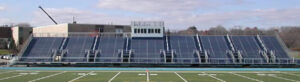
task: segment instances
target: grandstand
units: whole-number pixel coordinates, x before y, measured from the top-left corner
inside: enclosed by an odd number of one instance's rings
[[[134,26],[132,33],[117,34],[105,33],[78,33],[56,34],[49,34],[45,33],[41,34],[33,34],[27,42],[27,46],[22,50],[18,59],[17,64],[34,65],[71,65],[69,66],[78,65],[107,66],[258,66],[256,65],[265,66],[276,66],[295,65],[294,60],[289,56],[285,50],[285,46],[277,36],[266,36],[261,35],[251,36],[223,35],[217,35],[211,36],[194,34],[196,35],[170,35],[159,32],[161,29],[163,33],[164,27],[161,22],[155,22],[161,24],[159,25],[154,23],[138,24],[142,22],[133,22]],[[151,24],[157,25],[155,27],[160,29],[152,29]],[[137,35],[137,34],[141,33],[141,35]],[[141,36],[145,34],[145,37]]]

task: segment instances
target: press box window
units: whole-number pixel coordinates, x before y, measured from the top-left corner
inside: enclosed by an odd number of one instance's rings
[[[134,33],[137,33],[137,29],[134,29]]]
[[[140,29],[137,29],[137,33],[140,33]]]

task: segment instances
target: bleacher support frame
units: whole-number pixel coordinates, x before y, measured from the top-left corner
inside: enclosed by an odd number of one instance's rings
[[[275,52],[276,51],[270,50],[269,55],[270,53],[270,57],[272,60],[271,59],[272,63],[276,63],[276,59]]]
[[[231,50],[227,51],[230,55],[232,59],[233,63],[236,63],[237,58],[239,61],[238,63],[242,63],[243,58],[242,55],[239,50],[236,50],[234,45],[232,41],[230,36],[227,34],[226,38],[229,44]]]
[[[97,62],[96,61],[98,54],[101,54],[101,50],[86,50],[87,55],[86,56],[87,63],[88,62],[92,62],[89,60],[91,59],[90,58],[92,53],[93,57],[92,55],[93,58],[93,60],[92,63],[93,62]]]
[[[172,50],[168,51],[162,50],[159,52],[164,53],[161,55],[163,55],[165,63],[174,63],[174,51]],[[172,61],[167,61],[170,60]],[[169,54],[171,55],[168,55]]]
[[[124,58],[126,58],[127,56],[125,57],[124,53],[127,54],[128,54],[128,58],[127,59],[127,63],[130,63],[131,61],[131,57],[133,53],[133,50],[125,50],[122,49],[118,50],[119,54],[121,54],[120,58],[121,56],[121,62],[124,62]]]
[[[200,59],[199,63],[203,63],[202,60],[201,54],[202,55],[204,55],[205,61],[204,63],[208,63],[208,54],[206,50],[203,50],[200,39],[198,34],[196,34],[196,41],[198,42],[195,42],[199,44],[197,44],[199,48],[199,49],[197,53],[199,53],[199,57],[197,58],[200,58],[199,61]]]
[[[199,50],[195,50],[192,52],[196,54],[200,64],[202,63],[201,56],[200,55],[200,51]]]
[[[276,57],[274,52],[271,52],[274,50],[270,50],[270,53],[268,50],[262,40],[260,36],[258,34],[256,37],[259,42],[259,43],[262,47],[263,48],[262,55],[266,58],[267,56],[267,59],[266,59],[268,63],[276,63]],[[270,61],[270,59],[271,59],[271,60]]]
[[[52,50],[53,55],[52,58],[52,62],[62,62],[62,60],[66,53],[67,55],[68,51],[67,49],[63,50]],[[58,61],[56,60],[58,57]]]

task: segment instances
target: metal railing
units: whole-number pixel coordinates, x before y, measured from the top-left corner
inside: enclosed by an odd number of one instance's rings
[[[54,62],[52,58],[53,57],[21,57],[17,63],[137,63],[156,64],[297,64],[298,61],[299,61],[300,64],[300,59],[298,60],[296,60],[289,58],[277,58],[276,60],[277,62],[270,63],[266,62],[264,58],[244,58],[241,63],[234,63],[231,58],[208,58],[206,62],[199,63],[198,58],[172,58],[175,60],[172,62],[165,62],[164,58],[134,58],[134,57],[129,60],[132,62],[122,62],[122,58],[118,57],[101,57],[95,58],[95,62],[88,62],[86,61],[87,57],[63,57],[61,60],[61,61]]]

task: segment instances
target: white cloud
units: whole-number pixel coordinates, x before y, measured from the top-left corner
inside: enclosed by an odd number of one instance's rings
[[[0,18],[0,27],[2,25],[6,25],[13,24],[13,21],[11,19],[5,18]]]
[[[72,16],[75,16],[77,21],[80,23],[108,24],[109,23],[118,24],[122,24],[129,25],[131,20],[162,20],[166,22],[166,27],[172,29],[178,30],[179,29],[186,29],[186,27],[194,25],[202,29],[206,29],[213,26],[219,25],[223,25],[226,27],[232,27],[236,25],[249,26],[268,27],[275,26],[296,25],[300,25],[298,22],[300,21],[300,8],[280,9],[261,9],[257,10],[235,11],[229,12],[207,13],[181,13],[165,15],[164,14],[151,16],[151,17],[146,16],[144,17],[133,16],[121,15],[116,15],[100,13],[91,12],[91,11],[82,10],[71,8],[63,8],[59,9],[53,8],[46,8],[50,15],[59,23],[72,23]],[[53,24],[51,20],[41,11],[35,11],[33,19],[31,23],[36,26]]]
[[[63,8],[59,9],[55,8],[46,8],[45,10],[59,23],[71,23],[72,21],[73,16],[75,16],[76,21],[79,23],[85,23],[102,24],[112,24],[110,23],[117,24],[122,24],[129,25],[131,20],[145,19],[149,19],[147,18],[143,18],[124,16],[118,16],[101,13],[97,13],[83,10],[80,10],[72,8]],[[34,14],[34,16],[31,22],[34,26],[46,25],[55,24],[41,11],[35,11]],[[152,17],[151,19],[153,19]]]
[[[160,14],[169,12],[170,13],[177,13],[190,11],[203,8],[204,7],[211,7],[216,4],[211,4],[209,1],[205,0],[100,0],[99,4],[98,5],[99,8],[110,9],[118,9],[135,12],[145,13],[149,13]]]
[[[6,9],[4,6],[0,6],[0,11],[2,11]]]

